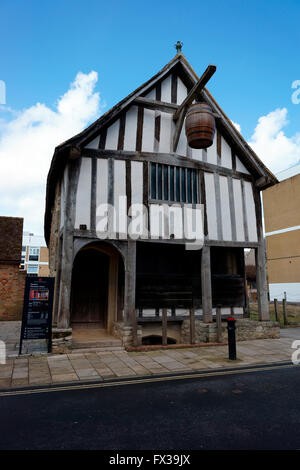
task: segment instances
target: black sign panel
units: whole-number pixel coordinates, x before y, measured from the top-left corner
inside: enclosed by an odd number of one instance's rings
[[[25,287],[24,301],[21,332],[19,355],[22,351],[22,341],[29,339],[48,339],[48,352],[51,352],[51,336],[52,314],[54,283],[54,278],[46,277],[27,277]]]

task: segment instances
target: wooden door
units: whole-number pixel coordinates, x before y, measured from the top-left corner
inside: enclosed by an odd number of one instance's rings
[[[76,324],[81,323],[93,323],[100,328],[106,328],[107,318],[108,296],[109,256],[99,251],[90,249],[91,250],[84,250],[77,255],[73,266],[72,285],[71,312],[71,322]]]

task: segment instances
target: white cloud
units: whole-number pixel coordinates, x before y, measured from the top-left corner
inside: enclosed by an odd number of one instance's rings
[[[287,137],[282,129],[288,125],[287,115],[288,113],[286,108],[278,108],[266,115],[259,118],[258,123],[252,136],[248,143],[253,149],[269,169],[275,173],[289,167],[300,160],[300,132],[291,137]]]
[[[241,128],[240,124],[236,123],[233,121],[231,121],[234,126],[238,131],[240,134],[241,132]]]
[[[97,72],[93,71],[88,74],[79,72],[76,76],[68,91],[58,99],[53,110],[44,104],[38,103],[27,109],[17,112],[13,112],[11,121],[0,119],[0,215],[24,217],[24,228],[39,234],[43,234],[43,225],[46,179],[54,149],[59,144],[81,131],[93,120],[99,116],[99,108],[100,100],[99,93],[94,91],[98,78]]]

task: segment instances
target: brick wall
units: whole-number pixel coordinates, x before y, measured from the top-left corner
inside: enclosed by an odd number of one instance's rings
[[[19,263],[21,258],[22,240],[23,220],[22,218],[6,217],[0,217],[0,263],[5,261],[9,261]]]
[[[19,271],[18,265],[14,264],[8,264],[0,263],[0,321],[17,320],[21,320],[22,315],[24,295],[26,272]]]
[[[22,241],[23,219],[10,217],[0,217],[0,320],[21,320],[23,307],[24,293],[26,273],[19,270],[19,265],[21,258]]]

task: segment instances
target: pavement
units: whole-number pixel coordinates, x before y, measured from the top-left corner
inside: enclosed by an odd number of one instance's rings
[[[291,345],[295,339],[300,339],[300,328],[290,328],[282,330],[281,339],[266,339],[237,342],[237,361],[228,360],[228,346],[211,346],[181,349],[169,349],[141,352],[127,352],[123,350],[109,351],[77,352],[57,355],[49,354],[7,358],[6,364],[0,364],[0,389],[6,389],[13,387],[31,387],[39,385],[49,385],[73,382],[104,381],[121,378],[134,378],[181,373],[189,373],[197,371],[232,368],[237,367],[252,366],[256,364],[268,364],[291,361],[292,352]]]
[[[5,342],[6,350],[6,354],[8,358],[18,356],[19,352],[20,337],[21,329],[21,321],[0,321],[0,340]],[[27,340],[23,342],[22,349],[22,354],[47,354],[47,345],[45,340],[41,340]]]

